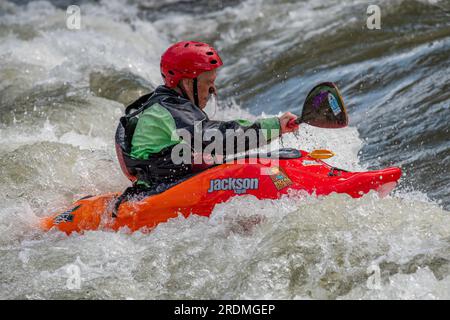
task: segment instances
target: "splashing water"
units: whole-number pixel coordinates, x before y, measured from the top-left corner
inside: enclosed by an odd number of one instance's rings
[[[66,30],[64,1],[0,1],[0,277],[0,299],[128,298],[132,299],[167,298],[352,299],[448,299],[450,290],[450,217],[448,213],[449,116],[448,59],[450,45],[449,20],[442,8],[446,2],[380,1],[385,27],[395,29],[403,36],[372,32],[370,42],[362,28],[368,1],[285,1],[282,7],[274,1],[230,1],[208,5],[209,11],[192,2],[124,1],[82,2],[82,30]],[[58,210],[84,195],[123,190],[128,184],[116,161],[113,143],[114,129],[125,105],[160,84],[159,56],[172,41],[195,37],[217,46],[226,65],[219,72],[220,107],[214,117],[220,119],[254,119],[297,109],[309,89],[322,80],[336,81],[343,89],[352,121],[350,128],[332,131],[302,125],[299,136],[287,135],[281,142],[286,147],[332,149],[337,155],[326,162],[350,170],[363,170],[373,166],[402,165],[407,169],[402,187],[389,197],[381,199],[373,192],[357,200],[341,194],[317,198],[298,193],[279,200],[258,200],[247,195],[217,206],[209,219],[194,215],[170,220],[149,233],[94,231],[69,236],[55,231],[43,234],[35,227],[39,217]],[[81,278],[79,289],[68,286],[71,266],[76,266]],[[379,269],[376,287],[370,286],[372,265]]]

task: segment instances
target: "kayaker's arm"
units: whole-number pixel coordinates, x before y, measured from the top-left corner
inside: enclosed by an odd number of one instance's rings
[[[275,117],[260,119],[253,123],[250,121],[245,120],[225,121],[219,121],[207,120],[203,122],[203,136],[207,136],[207,131],[212,129],[214,130],[218,130],[221,134],[223,146],[222,155],[228,155],[243,152],[259,147],[266,144],[279,137],[280,135],[298,130],[299,124],[293,123],[298,117],[288,111],[279,118]],[[204,147],[213,142],[204,138],[203,145]],[[227,143],[231,144],[234,148],[227,148]],[[248,134],[251,129],[255,134]]]
[[[280,136],[280,132],[287,132],[282,124],[290,119],[284,115],[280,118],[276,117],[266,118],[252,122],[247,120],[221,121],[207,119],[196,119],[195,116],[179,118],[177,123],[172,114],[165,108],[158,104],[154,104],[143,112],[140,117],[134,133],[132,141],[131,156],[137,159],[146,160],[151,154],[156,154],[164,149],[180,143],[182,140],[177,137],[176,130],[181,127],[193,132],[189,127],[193,128],[195,120],[202,122],[202,144],[204,149],[216,140],[205,139],[212,131],[214,136],[214,132],[218,132],[221,139],[223,149],[214,151],[224,155],[237,153],[246,151],[268,143]],[[227,142],[234,147],[227,150]],[[253,138],[249,131],[253,129]]]
[[[280,126],[280,121],[278,117],[272,117],[258,120],[254,122],[246,120],[225,121],[207,120],[202,123],[203,137],[203,148],[216,141],[219,137],[223,139],[222,142],[223,149],[221,154],[225,155],[248,151],[249,150],[269,143],[274,139],[280,136],[281,129]],[[210,134],[215,139],[207,139]],[[220,132],[219,136],[214,133]],[[218,152],[221,150],[216,150],[214,151]],[[229,147],[227,150],[227,143]]]

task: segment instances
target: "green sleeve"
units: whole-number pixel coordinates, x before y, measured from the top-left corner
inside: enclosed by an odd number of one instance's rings
[[[270,142],[271,140],[280,136],[281,132],[280,122],[278,117],[274,117],[270,118],[262,119],[258,121],[260,124],[263,131],[263,133],[267,141]]]
[[[274,138],[279,137],[280,133],[280,125],[279,118],[277,117],[270,117],[272,118],[267,118],[258,120],[257,122],[260,126],[267,141],[269,142]],[[251,121],[243,120],[236,120],[237,123],[244,126],[249,126],[253,123]]]
[[[154,104],[143,112],[139,119],[132,139],[131,156],[138,159],[147,159],[150,154],[158,153],[163,149],[179,143],[181,140],[178,136],[173,134],[176,130],[175,121],[169,111],[158,104]]]

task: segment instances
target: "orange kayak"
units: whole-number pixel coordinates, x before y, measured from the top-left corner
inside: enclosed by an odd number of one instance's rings
[[[396,186],[402,171],[396,167],[373,171],[361,172],[350,172],[332,167],[321,160],[313,158],[305,151],[290,149],[281,149],[279,153],[279,160],[275,163],[263,158],[248,158],[238,163],[226,163],[213,167],[194,176],[159,194],[153,195],[140,200],[129,200],[121,203],[117,210],[113,210],[120,193],[112,193],[81,199],[69,207],[42,219],[40,225],[45,231],[55,228],[67,233],[101,229],[117,230],[127,226],[132,232],[145,227],[150,229],[181,214],[186,217],[192,214],[209,216],[216,205],[236,196],[252,195],[259,199],[278,199],[290,190],[302,190],[317,196],[323,196],[334,192],[347,194],[356,199],[374,189],[384,196]]]

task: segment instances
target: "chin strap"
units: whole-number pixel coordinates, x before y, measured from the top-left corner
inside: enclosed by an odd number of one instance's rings
[[[193,86],[193,90],[194,98],[195,105],[199,107],[198,91],[197,78],[194,78]]]
[[[189,97],[183,88],[179,83],[177,86],[180,90],[181,90],[182,94],[183,97],[189,100]]]
[[[193,81],[193,91],[194,101],[195,105],[199,107],[198,90],[198,83],[197,78],[194,78]],[[189,97],[185,90],[183,88],[179,83],[177,87],[182,91],[183,96],[187,99],[189,99]]]

